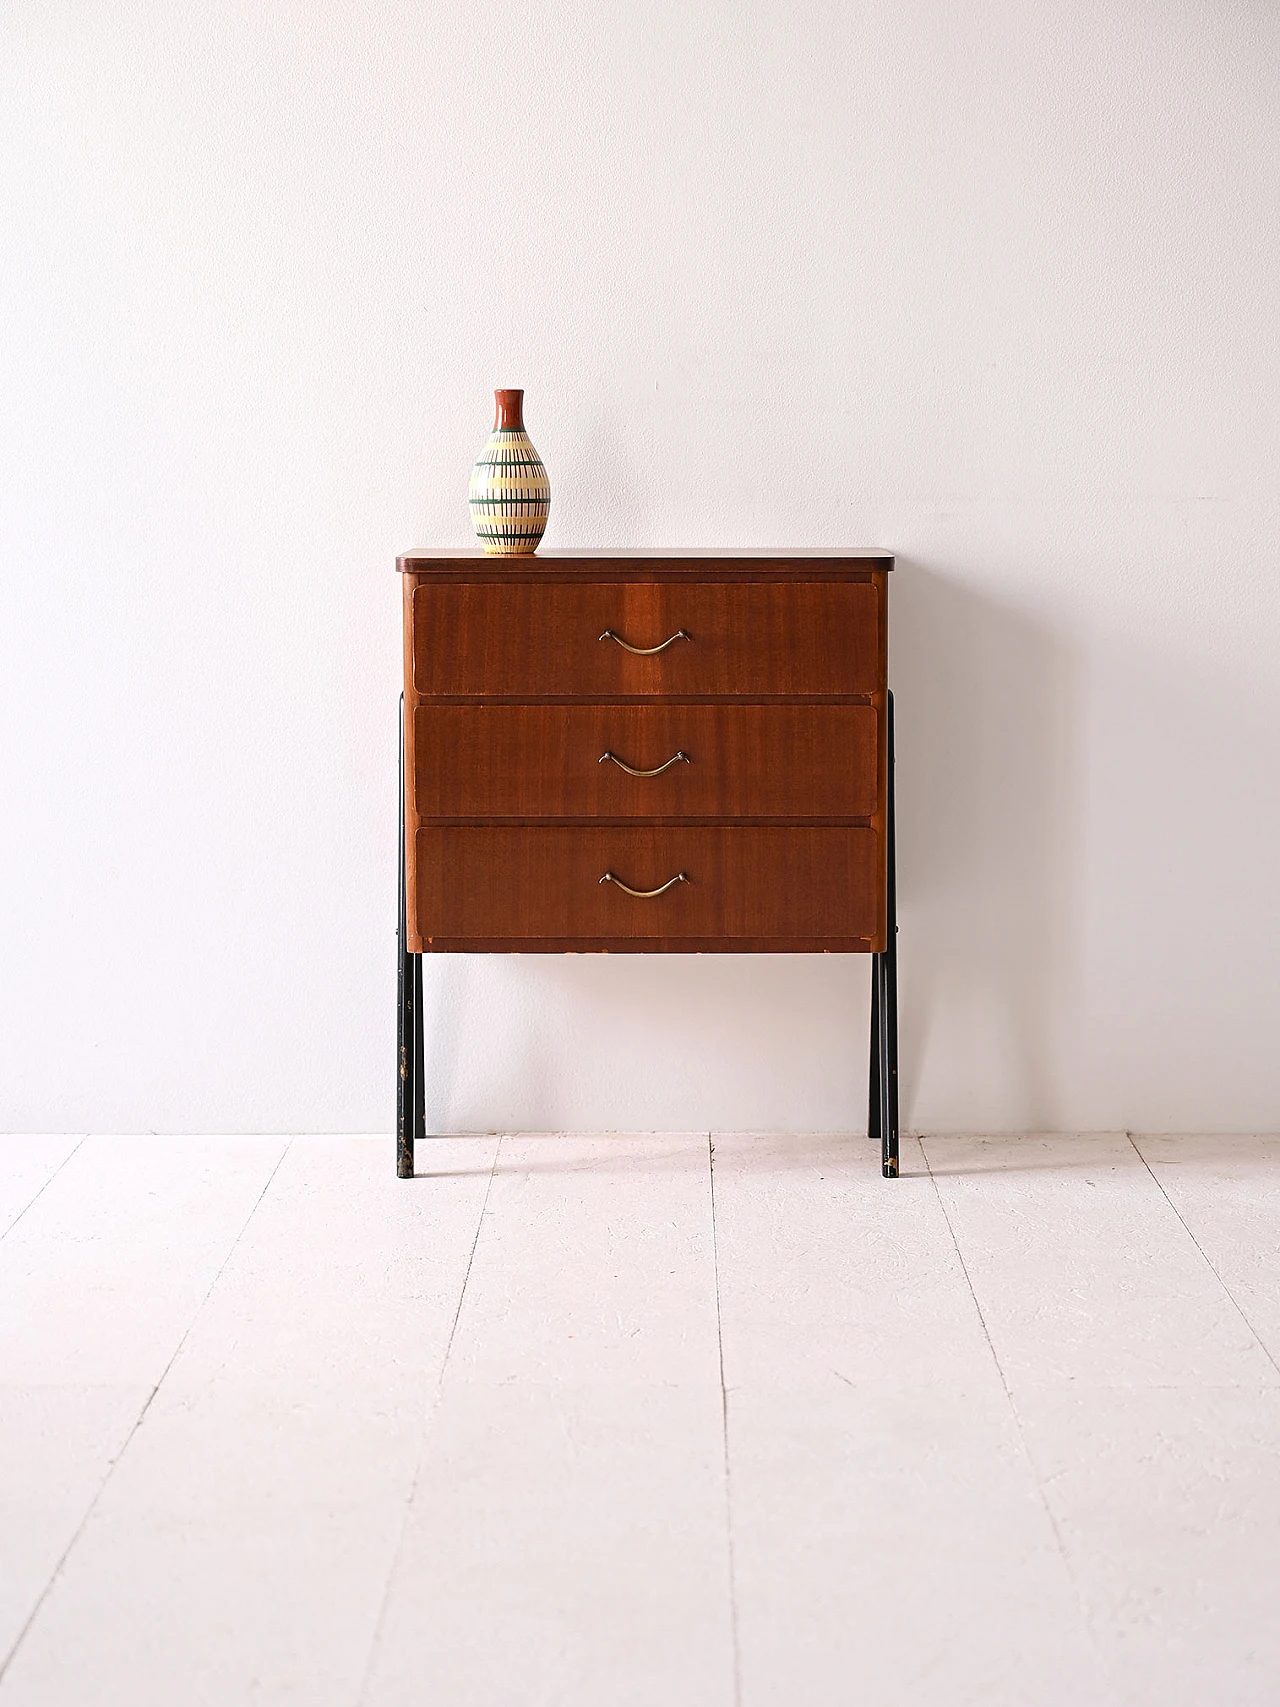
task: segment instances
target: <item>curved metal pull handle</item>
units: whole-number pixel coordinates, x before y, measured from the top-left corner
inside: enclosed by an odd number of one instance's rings
[[[661,895],[677,884],[690,881],[687,875],[684,871],[678,873],[661,886],[649,891],[639,891],[627,885],[611,871],[607,871],[599,880],[600,884],[613,883],[629,895],[638,898],[654,898]]]
[[[638,769],[628,764],[608,749],[599,757],[598,764],[609,760],[630,776],[641,778],[657,777],[678,762],[691,763],[689,755],[683,751],[678,751],[662,765],[651,769]]]
[[[681,639],[691,642],[692,636],[682,628],[665,641],[656,646],[647,648],[636,648],[623,639],[612,628],[608,628],[597,637],[601,641],[611,639],[628,652],[638,656],[648,656],[660,654]]]

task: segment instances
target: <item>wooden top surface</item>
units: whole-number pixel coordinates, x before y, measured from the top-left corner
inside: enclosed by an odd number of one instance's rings
[[[650,567],[670,571],[685,563],[702,569],[743,567],[756,571],[803,573],[807,570],[893,569],[893,553],[875,548],[660,548],[613,550],[539,550],[536,554],[514,555],[488,554],[477,548],[414,548],[396,559],[399,572],[452,574],[475,570],[528,572],[625,568],[629,572]]]

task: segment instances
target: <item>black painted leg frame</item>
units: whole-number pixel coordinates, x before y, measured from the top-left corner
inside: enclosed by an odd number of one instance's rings
[[[886,950],[872,956],[870,1060],[868,1136],[882,1140],[882,1174],[886,1179],[899,1176],[899,1156],[896,865],[893,694],[889,693],[886,700],[887,772],[886,829]]]
[[[408,951],[405,798],[404,696],[400,698],[398,983],[397,1068],[397,1174],[401,1179],[414,1177],[414,1139],[425,1137],[425,1096],[422,1015],[422,957]]]

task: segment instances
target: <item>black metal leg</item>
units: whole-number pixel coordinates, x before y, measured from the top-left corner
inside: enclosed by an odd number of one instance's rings
[[[886,947],[879,959],[878,1015],[880,1027],[880,1083],[882,1119],[882,1173],[885,1178],[897,1177],[899,1169],[898,1042],[897,984],[896,860],[894,715],[893,694],[886,695],[887,738],[888,752],[886,818]]]
[[[883,1128],[882,1113],[880,1059],[881,1046],[880,1031],[880,954],[872,954],[871,959],[871,1000],[868,1116],[867,1129],[869,1138],[875,1140],[881,1137]]]
[[[421,1038],[416,998],[421,984],[420,969],[407,947],[407,884],[405,838],[405,798],[404,703],[402,695],[400,702],[399,773],[399,840],[397,1062],[397,1094],[396,1157],[398,1178],[412,1178],[414,1173],[414,1140],[417,1130],[416,1120],[421,1096],[419,1077]]]
[[[887,954],[877,955],[877,965],[875,975],[879,993],[879,1015],[880,1021],[878,1037],[880,1106],[880,1134],[882,1149],[882,1172],[886,1178],[895,1176],[893,1139],[894,1135],[889,1106],[889,1091],[892,1066],[891,1057],[891,1041],[887,1018],[886,990],[887,986]]]

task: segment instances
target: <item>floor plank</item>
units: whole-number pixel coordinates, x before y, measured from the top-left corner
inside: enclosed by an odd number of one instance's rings
[[[1209,1136],[1133,1137],[1133,1142],[1204,1255],[1275,1363],[1280,1364],[1280,1266],[1277,1262],[1277,1229],[1280,1225],[1280,1136]]]
[[[715,1138],[716,1231],[726,1379],[733,1548],[744,1707],[840,1706],[856,1698],[881,1704],[1079,1704],[1112,1699],[919,1143],[904,1139],[900,1180],[881,1179],[878,1148],[859,1138]]]
[[[363,1707],[415,1707],[416,1703],[455,1702],[482,1707],[733,1707],[733,1658],[719,1393],[711,1387],[515,1381],[506,1385],[449,1383],[434,1425]]]
[[[1276,1616],[1276,1586],[1280,1579],[1280,1484],[1275,1453],[1280,1431],[1280,1388],[1109,1387],[1056,1383],[1019,1389],[1017,1401],[1022,1425],[1057,1522],[1095,1637],[1130,1707],[1268,1707],[1280,1697],[1280,1620]]]
[[[845,1385],[868,1379],[931,1383],[949,1378],[998,1380],[992,1356],[917,1140],[903,1140],[899,1182],[881,1180],[878,1148],[862,1137],[770,1135],[755,1137],[717,1135],[714,1142],[715,1222],[726,1383],[731,1390],[746,1386]]]
[[[514,1380],[550,1380],[561,1383],[659,1382],[667,1386],[720,1380],[707,1134],[643,1137],[504,1137],[450,1361],[449,1378],[499,1383]]]
[[[504,1140],[365,1699],[368,1707],[432,1700],[593,1707],[597,1704],[730,1707],[733,1677],[722,1423],[707,1138]]]
[[[1096,1707],[1115,1702],[1003,1390],[980,1378],[972,1387],[953,1380],[936,1386],[863,1383],[851,1388],[746,1389],[730,1394],[729,1423],[733,1542],[744,1707],[845,1707],[853,1700],[894,1707]]]
[[[225,1260],[250,1216],[284,1150],[284,1140],[213,1138],[197,1140],[145,1137],[86,1139],[0,1243],[0,1531],[5,1539],[0,1598],[0,1663],[2,1668]]]
[[[354,1701],[363,1675],[448,1338],[454,1323],[496,1146],[492,1140],[432,1142],[429,1178],[397,1182],[387,1141],[303,1139],[293,1146],[106,1489],[0,1691],[0,1701],[53,1707],[95,1699],[132,1704],[299,1700],[315,1707]]]
[[[1015,1397],[1021,1385],[1084,1378],[1098,1385],[1267,1386],[1277,1382],[1276,1371],[1124,1133],[1054,1137],[926,1138],[924,1147],[1002,1369]]]
[[[62,1558],[100,1492],[114,1462],[154,1389],[143,1383],[110,1386],[40,1385],[26,1388],[7,1379],[0,1382],[0,1702],[7,1700],[11,1673],[2,1669],[50,1584]]]
[[[1172,1140],[1151,1170],[1125,1134],[1077,1137],[926,1140],[926,1148],[1099,1651],[1126,1702],[1141,1707],[1178,1703],[1270,1701],[1280,1672],[1280,1649],[1258,1580],[1274,1581],[1280,1490],[1272,1449],[1280,1388],[1275,1367],[1189,1230],[1200,1204],[1222,1262],[1244,1274],[1260,1272],[1257,1257],[1244,1252],[1230,1209],[1209,1203],[1208,1183],[1167,1162],[1188,1149]],[[1172,1206],[1181,1196],[1191,1212],[1186,1224]],[[1259,1164],[1252,1154],[1242,1170],[1250,1176]]]

